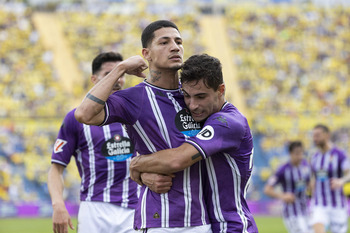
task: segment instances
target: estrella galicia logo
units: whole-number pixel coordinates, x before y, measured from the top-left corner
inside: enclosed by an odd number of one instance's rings
[[[194,121],[188,109],[185,108],[180,111],[177,114],[175,118],[175,124],[178,130],[185,135],[190,137],[193,136],[197,135],[197,133],[201,130],[202,126],[202,124],[198,122]]]
[[[106,157],[106,158],[117,162],[124,161],[132,156],[134,150],[134,146],[130,139],[126,137],[124,137],[118,134],[117,134],[112,137],[112,138],[108,140],[103,144],[101,149],[102,155]]]
[[[209,140],[213,138],[214,134],[214,130],[212,126],[208,125],[206,126],[198,133],[196,137],[202,140]]]

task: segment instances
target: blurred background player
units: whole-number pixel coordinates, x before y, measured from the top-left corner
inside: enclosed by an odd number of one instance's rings
[[[133,87],[117,92],[110,96],[108,94],[114,84],[126,73],[144,77],[143,71],[147,68],[145,61],[138,55],[125,60],[119,64],[99,83],[92,88],[76,111],[75,116],[78,121],[89,124],[103,125],[118,121],[125,124],[129,135],[136,144],[136,151],[141,154],[149,154],[154,152],[179,146],[186,140],[186,136],[178,127],[177,123],[181,124],[180,119],[176,117],[186,107],[179,85],[178,70],[182,67],[184,50],[182,44],[182,38],[177,27],[172,21],[160,20],[151,23],[143,30],[141,38],[143,48],[141,52],[149,64],[149,77],[141,83]],[[202,180],[198,163],[191,167],[176,173],[172,181],[172,187],[167,193],[159,194],[152,191],[143,184],[137,208],[135,212],[135,229],[143,229],[148,232],[183,232],[196,232],[200,233],[211,232],[206,210],[205,201],[201,192],[201,186]],[[188,114],[183,123],[190,125],[194,122]]]
[[[264,193],[269,196],[283,201],[283,219],[288,232],[293,233],[310,233],[309,225],[310,227],[309,221],[306,192],[310,182],[310,169],[308,164],[304,157],[304,152],[302,142],[298,141],[294,141],[289,144],[288,148],[290,159],[287,163],[282,165],[272,177],[270,177],[265,186]],[[277,191],[274,186],[279,184],[282,186],[282,192]]]
[[[313,141],[318,150],[311,158],[311,165],[313,177],[313,192],[311,202],[311,221],[315,233],[321,233],[326,232],[327,229],[334,233],[343,233],[347,232],[348,224],[348,203],[343,191],[343,185],[350,180],[349,161],[345,152],[334,146],[330,139],[331,134],[329,129],[326,125],[318,124],[313,128]]]
[[[149,155],[139,156],[132,161],[130,166],[132,179],[140,183],[139,172],[158,172],[162,174],[171,174],[188,168],[197,162],[202,165],[203,185],[203,193],[207,205],[210,222],[214,233],[225,232],[237,233],[242,232],[254,233],[258,232],[254,219],[246,202],[245,197],[252,171],[253,144],[249,126],[245,117],[231,104],[225,100],[225,86],[223,79],[221,62],[217,59],[206,54],[192,56],[184,63],[181,74],[182,89],[187,107],[195,121],[203,123],[203,129],[196,135],[187,139],[186,143],[176,148],[165,150]],[[201,159],[205,159],[202,164]]]
[[[134,232],[133,227],[133,217],[138,198],[137,197],[137,184],[129,178],[129,166],[133,152],[126,154],[119,154],[112,151],[117,148],[113,147],[116,137],[123,139],[129,137],[121,123],[115,123],[101,127],[97,126],[91,126],[79,123],[74,117],[75,109],[67,114],[59,131],[52,155],[51,164],[48,177],[48,186],[52,201],[53,211],[52,219],[54,232],[59,233],[68,232],[68,226],[73,229],[71,218],[65,207],[63,196],[64,185],[63,180],[63,172],[70,161],[72,156],[75,157],[76,163],[81,179],[81,191],[80,198],[81,202],[78,217],[78,232],[126,232]],[[113,69],[115,65],[120,63],[123,59],[120,54],[112,52],[99,54],[92,62],[92,72],[91,81],[96,84]],[[125,79],[123,75],[113,87],[111,92],[119,91],[123,88]]]

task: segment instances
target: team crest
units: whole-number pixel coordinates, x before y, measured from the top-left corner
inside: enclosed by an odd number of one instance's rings
[[[54,145],[54,153],[58,153],[63,151],[63,147],[67,144],[67,141],[61,139],[57,139]]]

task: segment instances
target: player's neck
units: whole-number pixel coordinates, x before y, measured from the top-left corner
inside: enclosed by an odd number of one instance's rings
[[[155,86],[166,89],[178,89],[179,87],[179,81],[178,74],[177,70],[160,70],[150,69],[150,73],[148,79],[147,77],[147,82]]]
[[[291,160],[290,163],[291,161],[292,166],[298,167],[301,163],[301,161],[295,161]]]
[[[327,142],[322,146],[320,148],[321,152],[324,154],[329,151],[332,147],[332,143],[328,141],[329,142]]]

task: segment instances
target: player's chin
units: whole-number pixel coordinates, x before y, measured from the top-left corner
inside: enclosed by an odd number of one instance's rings
[[[183,63],[175,63],[177,64],[172,64],[170,67],[170,69],[177,70],[181,69],[183,65]]]

